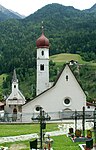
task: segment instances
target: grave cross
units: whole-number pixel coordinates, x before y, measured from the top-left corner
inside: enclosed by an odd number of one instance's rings
[[[42,150],[42,139],[43,135],[42,134],[42,130],[46,128],[46,122],[44,121],[47,121],[51,119],[52,118],[48,115],[49,114],[45,112],[42,107],[39,107],[40,114],[35,118],[32,118],[32,120],[38,120],[40,123],[40,149]]]
[[[94,115],[94,132],[95,144],[96,146],[96,108],[95,106]]]

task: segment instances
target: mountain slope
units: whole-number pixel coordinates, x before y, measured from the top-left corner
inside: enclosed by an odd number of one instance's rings
[[[7,20],[12,18],[16,19],[20,19],[21,18],[17,15],[13,13],[1,5],[0,6],[0,21],[2,21]]]
[[[35,21],[38,22],[42,20],[46,20],[50,19],[54,18],[53,19],[57,17],[58,20],[58,17],[61,17],[61,20],[65,18],[65,19],[67,18],[71,18],[71,17],[73,18],[78,17],[80,16],[82,12],[81,11],[74,8],[75,7],[67,6],[68,7],[55,3],[51,4],[49,4],[36,11],[35,13],[25,18],[25,20],[35,22]]]
[[[12,10],[8,10],[11,12],[17,16],[18,16],[22,19],[26,18],[25,17],[25,16],[18,13],[19,12],[15,12]]]
[[[22,84],[22,88],[24,92],[28,93],[28,98],[30,93],[31,96],[32,94],[32,88],[35,89],[35,85],[36,77],[35,79],[36,63],[36,40],[41,34],[42,30],[41,28],[42,24],[41,22],[43,21],[44,28],[44,32],[45,36],[49,39],[50,43],[50,56],[62,53],[65,53],[80,54],[83,60],[89,61],[96,62],[96,17],[94,13],[90,13],[85,11],[81,11],[73,8],[74,7],[66,7],[62,5],[56,4],[50,4],[40,9],[33,14],[28,17],[24,19],[13,19],[2,22],[0,22],[0,74],[7,73],[11,74],[15,66],[17,73],[19,77],[19,80]],[[3,87],[4,89],[9,87],[9,83],[10,83],[9,79],[7,77],[7,81],[4,82],[4,86]],[[56,69],[53,73],[57,73]],[[95,85],[94,88],[95,90]]]
[[[95,4],[89,9],[83,10],[86,12],[92,13],[96,13],[96,4]]]
[[[50,55],[61,53],[79,53],[83,58],[84,59],[88,61],[92,60],[96,61],[96,16],[92,17],[92,14],[90,17],[90,13],[86,13],[82,11],[75,9],[72,7],[66,7],[62,5],[58,4],[49,4],[51,5],[47,5],[28,17],[22,20],[9,20],[0,23],[0,57],[0,73],[3,73],[12,71],[14,67],[20,68],[22,67],[24,68],[35,67],[36,43],[36,39],[40,36],[41,32],[42,20],[44,23],[44,32],[50,42]]]

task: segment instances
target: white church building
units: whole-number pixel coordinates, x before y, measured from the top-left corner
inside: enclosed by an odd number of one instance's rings
[[[38,108],[38,107],[42,107],[45,112],[49,113],[51,118],[53,119],[60,118],[62,119],[61,112],[73,111],[77,110],[78,111],[82,111],[83,107],[85,107],[85,110],[93,110],[93,106],[87,107],[86,102],[86,95],[84,91],[77,80],[68,64],[65,65],[60,73],[57,78],[53,85],[49,82],[49,41],[45,36],[43,32],[42,31],[42,35],[38,38],[36,42],[37,50],[37,74],[36,97],[27,103],[25,103],[22,107],[22,121],[27,122],[32,122],[32,116],[37,114],[39,113]]]
[[[17,121],[17,120],[21,121],[22,120],[21,116],[22,112],[22,105],[25,104],[26,100],[25,98],[19,89],[18,85],[18,81],[16,73],[16,71],[14,68],[12,83],[12,89],[11,93],[6,100],[6,105],[4,109],[6,113],[6,114],[10,114],[8,115],[9,121]]]

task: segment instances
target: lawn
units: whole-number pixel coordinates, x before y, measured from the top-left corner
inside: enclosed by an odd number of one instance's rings
[[[0,124],[0,137],[11,136],[22,135],[26,134],[39,133],[40,131],[40,125],[38,124],[13,124],[15,125],[11,124],[5,124],[7,125]],[[58,130],[58,124],[47,124],[45,132],[50,132],[51,131]]]
[[[87,62],[83,60],[82,59],[80,55],[78,54],[72,54],[64,53],[60,53],[62,54],[52,55],[50,58],[50,60],[54,61],[55,63],[59,65],[59,64],[63,64],[68,62],[72,60],[74,60],[78,62],[80,64],[86,64]]]
[[[73,143],[71,139],[65,135],[60,136],[52,137],[54,141],[53,146],[54,150],[80,150],[79,145],[79,143],[78,142],[74,143]]]
[[[76,61],[80,64],[85,64],[90,65],[96,67],[96,63],[92,61],[88,62],[84,61],[80,55],[78,54],[62,53],[60,54],[50,56],[50,60],[51,60],[57,64],[58,65],[62,65],[71,61],[72,60]]]
[[[61,135],[63,136],[57,136],[51,137],[53,140],[54,141],[52,146],[54,150],[80,150],[79,145],[79,143],[78,142],[74,143],[72,142],[70,138],[65,135]],[[29,150],[30,145],[30,141],[19,141],[21,142],[10,143],[6,143],[0,144],[1,145],[5,146],[6,147],[10,147],[11,150],[14,150],[15,147],[15,150],[19,150],[19,147],[22,147],[22,150]]]
[[[4,125],[0,125],[0,136],[8,136],[15,135],[26,134],[33,133],[37,133],[41,132],[38,130],[40,130],[39,128],[39,124],[26,124],[22,125],[20,124],[14,125],[16,124],[12,125],[7,125],[8,124]],[[78,144],[80,143],[73,143],[70,138],[65,135],[61,135],[63,136],[55,136],[50,138],[52,138],[54,142],[53,141],[53,146],[54,150],[80,150],[79,146]],[[5,146],[10,147],[11,150],[19,150],[19,147],[21,147],[21,150],[29,150],[29,145],[30,141],[21,141],[17,142],[11,143],[6,143],[0,144],[1,147],[1,145]],[[50,131],[58,130],[58,123],[53,123],[55,124],[47,124],[47,128],[46,128],[45,132]]]

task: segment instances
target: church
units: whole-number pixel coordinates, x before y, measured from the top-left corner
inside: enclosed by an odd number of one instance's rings
[[[54,83],[50,83],[49,80],[49,41],[45,36],[43,31],[42,34],[36,41],[37,51],[37,76],[36,93],[36,97],[29,102],[24,104],[22,107],[22,120],[25,122],[32,122],[32,115],[36,115],[39,114],[39,108],[41,107],[44,111],[48,113],[52,119],[56,119],[57,118],[62,119],[62,112],[69,112],[77,110],[78,111],[82,111],[83,107],[85,107],[85,110],[93,110],[94,108],[94,106],[87,106],[86,97],[86,95],[84,91],[77,80],[72,71],[70,67],[70,65],[66,64],[62,69],[62,70],[58,76],[57,79]]]
[[[25,104],[26,100],[24,96],[19,89],[18,85],[18,81],[16,73],[16,70],[14,69],[12,81],[12,89],[11,94],[7,97],[6,101],[6,105],[4,109],[6,113],[7,115],[8,113],[8,117],[6,117],[6,121],[22,121],[22,116],[21,118],[22,114],[21,116],[22,112],[22,105]]]
[[[31,122],[32,122],[32,116],[36,117],[40,113],[40,109],[38,108],[41,108],[47,113],[50,115],[51,119],[62,119],[63,117],[62,113],[68,113],[76,110],[81,112],[84,106],[86,110],[90,111],[94,110],[94,106],[87,103],[86,99],[86,95],[75,76],[71,69],[69,64],[64,65],[64,66],[61,71],[57,77],[56,81],[53,83],[49,82],[49,41],[45,36],[43,30],[41,36],[37,39],[36,43],[37,49],[37,72],[36,79],[37,77],[36,86],[36,97],[27,103],[26,100],[24,96],[20,91],[18,85],[18,81],[16,73],[16,71],[14,68],[12,83],[12,89],[11,93],[7,99],[6,100],[5,112],[9,114],[11,119],[9,121]]]

